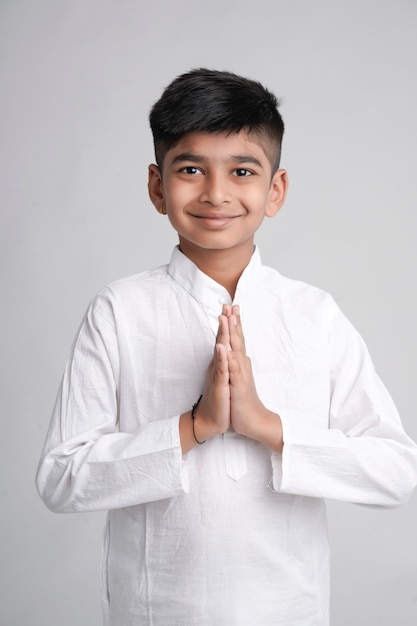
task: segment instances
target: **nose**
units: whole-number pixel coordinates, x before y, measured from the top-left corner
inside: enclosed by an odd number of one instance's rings
[[[230,202],[230,194],[228,182],[224,176],[220,173],[212,172],[204,177],[203,187],[199,199],[200,203],[209,204],[212,206],[220,206]]]

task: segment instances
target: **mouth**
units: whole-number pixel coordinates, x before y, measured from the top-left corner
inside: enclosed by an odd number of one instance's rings
[[[192,214],[192,217],[196,218],[201,223],[208,228],[213,229],[217,229],[222,228],[228,225],[235,219],[239,217],[238,215],[225,215],[217,214],[219,215],[207,214],[200,215],[198,214]]]

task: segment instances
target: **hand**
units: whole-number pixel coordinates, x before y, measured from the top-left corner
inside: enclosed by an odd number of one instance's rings
[[[239,307],[236,305],[222,309],[227,317],[230,348],[226,353],[228,365],[230,392],[230,418],[232,426],[236,432],[257,440],[278,451],[282,450],[283,443],[282,438],[282,425],[279,416],[266,408],[258,396],[252,370],[251,360],[246,354],[245,340],[241,323]]]
[[[228,329],[230,345],[230,349],[227,353],[230,389],[231,424],[236,432],[250,436],[258,416],[264,408],[258,396],[253,376],[251,362],[249,358],[246,354],[246,349],[240,315],[239,307],[235,305],[232,307],[227,307],[225,311],[227,316]]]
[[[227,431],[230,426],[230,398],[229,377],[227,353],[230,349],[230,341],[228,323],[227,317],[224,315],[219,316],[219,327],[213,357],[209,365],[207,379],[202,398],[195,412],[195,421],[194,425],[197,438],[201,441],[210,437]]]
[[[278,415],[267,409],[262,403],[257,393],[250,360],[247,356],[238,306],[224,305],[219,320],[219,327],[213,357],[209,365],[206,383],[201,400],[195,412],[194,431],[197,438],[200,442],[227,431],[231,424],[236,432],[257,440],[269,447],[280,452],[283,446],[281,421]],[[191,410],[180,418],[180,434],[182,450],[184,454],[196,444],[191,427]]]

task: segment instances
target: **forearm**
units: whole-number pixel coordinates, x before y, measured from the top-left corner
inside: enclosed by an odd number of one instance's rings
[[[178,434],[178,418],[169,418],[144,425],[134,433],[122,433],[112,432],[104,427],[76,435],[62,442],[46,448],[39,466],[36,482],[38,490],[47,507],[56,512],[98,511],[124,507],[174,496],[184,492],[186,488],[181,449]]]
[[[265,406],[261,405],[246,426],[242,427],[238,432],[250,438],[257,440],[265,446],[276,452],[281,453],[283,449],[283,434],[282,423],[279,415],[269,410]]]
[[[277,491],[311,497],[318,497],[385,507],[396,507],[406,503],[417,483],[417,446],[400,429],[389,436],[361,436],[351,437],[337,429],[324,429],[304,426],[296,428],[294,415],[286,415],[284,420],[285,444],[282,455],[272,455],[273,475],[273,486]]]

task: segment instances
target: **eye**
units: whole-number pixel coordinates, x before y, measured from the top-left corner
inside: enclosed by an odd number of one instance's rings
[[[233,175],[239,177],[248,177],[254,174],[253,173],[253,172],[245,168],[238,168],[234,170]]]
[[[182,173],[184,173],[190,175],[197,175],[202,173],[200,169],[194,166],[186,166],[180,169],[181,174]]]

